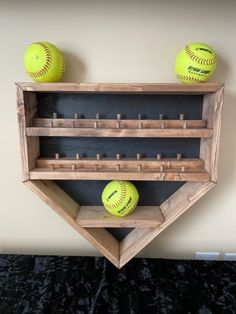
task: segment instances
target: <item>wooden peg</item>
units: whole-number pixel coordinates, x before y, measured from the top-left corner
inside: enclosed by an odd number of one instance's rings
[[[76,165],[74,164],[73,163],[71,167],[74,172],[76,169]]]
[[[52,127],[53,129],[54,125],[54,121],[52,119],[50,122],[50,127]]]
[[[157,160],[161,160],[161,154],[157,154]]]
[[[142,120],[142,114],[140,112],[138,115],[138,120]]]
[[[181,167],[181,172],[185,172],[185,166],[183,164]]]
[[[166,174],[162,173],[160,175],[160,181],[164,181],[165,179],[165,175]]]
[[[94,128],[97,128],[98,126],[97,121],[95,121],[94,124]]]
[[[143,128],[143,122],[141,121],[139,121],[138,128],[141,129]]]
[[[163,172],[164,170],[164,166],[162,164],[160,167],[160,172]]]
[[[183,129],[187,129],[187,122],[184,122],[183,125]]]
[[[97,161],[98,160],[102,159],[101,158],[101,155],[100,154],[96,154]]]
[[[117,129],[121,128],[120,127],[120,121],[117,121],[116,124]]]
[[[80,154],[78,152],[76,155],[76,159],[79,160],[80,158]]]
[[[182,156],[180,153],[178,153],[176,158],[178,159],[176,160],[181,160]]]
[[[117,164],[116,167],[116,171],[120,171],[120,164]]]
[[[138,171],[141,172],[142,170],[142,165],[138,165]]]
[[[95,171],[98,171],[98,164],[95,164]]]
[[[59,159],[60,158],[59,153],[56,153],[55,155],[55,159]]]
[[[179,113],[179,118],[180,120],[184,120],[184,114],[182,112],[180,115]]]
[[[100,114],[98,113],[96,113],[96,118],[97,120],[100,119]]]
[[[57,119],[57,113],[53,113],[53,119]]]
[[[164,116],[163,114],[159,114],[159,120],[163,120]]]
[[[120,154],[116,154],[116,159],[119,160],[121,159],[121,155]]]
[[[165,123],[163,121],[161,124],[161,129],[165,129]]]
[[[53,170],[54,170],[54,164],[50,164],[50,169]]]
[[[137,160],[140,160],[141,158],[141,154],[137,154],[136,158],[137,156]]]
[[[121,118],[121,114],[117,114],[117,120],[120,120]]]
[[[71,128],[74,128],[75,126],[75,122],[73,121],[71,121]]]

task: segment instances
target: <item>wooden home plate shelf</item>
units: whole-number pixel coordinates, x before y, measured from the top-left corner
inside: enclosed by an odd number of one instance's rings
[[[223,84],[88,84],[66,83],[17,83],[17,99],[21,149],[22,173],[23,182],[78,232],[91,243],[119,269],[123,266],[161,232],[173,222],[214,186],[217,180],[223,89]],[[108,180],[132,180],[139,190],[141,202],[133,213],[123,218],[116,217],[108,213],[101,204],[101,192]],[[126,231],[124,236],[117,236],[118,232]]]

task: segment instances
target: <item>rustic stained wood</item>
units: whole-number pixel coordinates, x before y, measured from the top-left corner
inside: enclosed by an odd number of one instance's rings
[[[52,163],[51,169],[39,168],[30,171],[29,176],[31,180],[92,180],[125,180],[129,177],[129,180],[154,181],[158,180],[161,181],[209,181],[210,175],[207,171],[203,169],[199,169],[198,171],[190,170],[181,172],[179,171],[174,172],[171,170],[164,170],[163,166],[160,167],[160,170],[142,170],[137,167],[137,170],[132,172],[131,170],[121,170],[119,165],[116,166],[113,171],[111,169],[110,171],[104,170],[105,171],[99,170],[98,163],[94,165],[94,170],[84,169],[79,169],[75,170],[75,168],[71,169],[55,169],[55,167]]]
[[[109,232],[102,228],[82,228],[76,223],[75,218],[77,214],[79,209],[79,205],[75,202],[61,189],[54,183],[50,181],[28,181],[24,183],[40,198],[60,216],[93,245],[116,266],[119,267],[119,243]]]
[[[218,173],[219,151],[219,147],[221,127],[221,123],[223,100],[223,88],[222,88],[213,94],[208,94],[204,96],[203,109],[203,118],[208,120],[208,127],[213,129],[213,137],[210,139],[201,139],[200,156],[205,162],[205,168],[211,175],[211,179],[213,182],[217,182]]]
[[[118,163],[122,169],[137,169],[137,165],[142,165],[143,170],[146,169],[158,169],[161,165],[167,169],[172,169],[176,170],[181,168],[181,166],[185,166],[186,170],[189,169],[196,169],[194,170],[204,169],[204,161],[200,159],[194,158],[182,158],[182,160],[178,154],[177,159],[173,158],[164,158],[160,160],[151,158],[141,158],[140,154],[137,155],[137,159],[131,158],[118,158],[119,162],[114,158],[103,158],[98,153],[96,157],[92,158],[85,157],[80,159],[68,158],[59,158],[59,154],[56,154],[55,159],[51,159],[43,158],[36,159],[35,166],[37,168],[48,168],[52,163],[55,167],[55,169],[60,168],[66,168],[71,169],[72,164],[76,165],[77,169],[85,168],[89,169],[93,168],[95,163],[98,164],[100,169],[114,169]]]
[[[110,129],[99,129],[96,123],[96,128],[72,128],[32,127],[27,127],[27,136],[47,136],[80,137],[154,137],[177,138],[190,138],[188,137],[197,138],[211,138],[213,133],[211,129],[175,129],[143,129],[145,128],[137,129],[126,129],[122,128]]]
[[[39,139],[36,137],[26,137],[26,128],[33,125],[33,118],[35,117],[37,110],[37,105],[36,98],[35,94],[30,93],[26,92],[25,93],[19,88],[17,88],[17,107],[18,121],[20,141],[20,149],[22,164],[22,181],[25,181],[29,179],[29,171],[35,168],[35,161],[39,154]]]
[[[80,226],[85,227],[111,227],[118,228],[123,227],[127,228],[132,227],[132,228],[139,227],[156,227],[163,223],[164,219],[162,214],[158,207],[159,206],[138,206],[133,213],[125,217],[117,217],[111,214],[105,210],[103,206],[81,206],[77,216],[76,221]]]
[[[131,232],[121,241],[120,246],[120,262],[119,266],[122,267],[150,242],[159,234],[163,231],[173,222],[195,203],[199,199],[209,191],[215,184],[211,182],[187,182],[160,206],[161,211],[165,219],[165,221],[157,228],[136,228]]]
[[[174,83],[112,83],[55,83],[45,83],[21,82],[15,84],[19,87],[24,91],[37,92],[90,92],[103,93],[107,92],[118,93],[152,93],[159,94],[157,93],[172,94],[204,94],[217,92],[224,85],[215,83],[188,84]]]
[[[219,143],[223,98],[223,84],[93,84],[71,83],[17,83],[17,107],[20,139],[23,180],[27,186],[79,233],[93,245],[118,268],[123,267],[126,263],[187,210],[200,198],[214,186],[218,176]],[[37,118],[37,93],[43,92],[87,93],[162,94],[204,95],[202,120],[185,120],[184,112],[179,114],[179,120],[165,120],[162,112],[157,116],[157,120],[142,120],[142,113],[137,114],[137,120],[123,119],[119,112],[115,113],[118,119],[100,119],[100,113],[96,113],[96,119],[81,119],[79,113],[74,113],[74,119],[59,119],[57,111],[53,113],[51,119]],[[196,137],[201,138],[200,153],[199,158],[183,158],[181,151],[173,158],[164,158],[159,152],[155,158],[142,158],[142,152],[137,153],[137,158],[122,158],[118,151],[115,158],[104,158],[101,154],[97,154],[92,158],[85,158],[79,152],[72,158],[61,158],[60,154],[56,153],[54,158],[39,158],[39,136],[126,137]],[[130,215],[124,218],[115,217],[106,212],[102,206],[81,206],[52,181],[57,179],[66,180],[133,180],[188,181],[159,206],[140,206]],[[110,227],[117,228],[134,228],[124,239],[119,242],[105,229]]]
[[[98,121],[94,119],[59,119],[39,118],[35,118],[33,125],[35,127],[49,127],[60,128],[94,128],[94,122],[98,123],[96,128],[107,129],[117,128],[117,119],[99,119]],[[183,129],[184,123],[187,123],[188,128],[191,129],[205,128],[207,124],[207,120],[156,120],[150,119],[144,120],[136,119],[138,120],[123,119],[119,119],[120,128],[125,129],[138,129],[141,121],[142,123],[142,128],[147,129],[145,128],[153,129],[157,128],[161,128],[162,123],[165,123],[165,128],[177,129],[179,128]]]

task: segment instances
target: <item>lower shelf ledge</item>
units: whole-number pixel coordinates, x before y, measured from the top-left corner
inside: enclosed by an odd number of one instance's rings
[[[134,227],[143,227],[141,228],[150,227],[157,227],[164,222],[164,218],[160,209],[158,206],[137,206],[133,213],[128,215],[125,217],[117,217],[107,212],[103,206],[81,206],[78,212],[78,214],[75,220],[78,225],[82,227],[94,227],[92,228],[109,227],[118,228],[123,227],[127,228]]]
[[[199,169],[199,171],[188,171],[182,172],[178,171],[174,172],[167,171],[159,172],[155,170],[139,171],[106,171],[98,170],[94,171],[90,170],[91,171],[86,170],[54,169],[51,170],[47,168],[36,168],[31,171],[29,176],[31,180],[121,180],[156,181],[210,181],[210,175],[207,171],[203,169]]]

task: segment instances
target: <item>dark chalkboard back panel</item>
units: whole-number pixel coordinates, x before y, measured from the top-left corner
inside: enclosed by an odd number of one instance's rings
[[[123,157],[136,157],[137,153],[143,154],[143,157],[155,158],[157,153],[163,154],[163,157],[175,158],[177,153],[182,153],[183,157],[194,158],[199,156],[200,143],[200,139],[190,138],[185,139],[161,138],[80,138],[72,137],[74,138],[62,137],[40,137],[40,153],[41,157],[54,157],[56,153],[59,153],[61,157],[72,157],[79,153],[85,157],[93,157],[97,154],[101,154],[105,157],[113,157],[118,153],[123,155]]]
[[[54,182],[58,185],[69,195],[77,202],[81,205],[102,205],[101,199],[101,195],[104,188],[109,181],[78,180],[58,180]],[[170,196],[186,182],[171,182],[149,181],[133,181],[134,185],[135,185],[139,192],[140,198],[139,205],[148,206],[153,206],[162,204],[166,199]]]
[[[188,119],[201,119],[202,115],[202,109],[203,95],[168,95],[120,94],[72,93],[37,93],[38,103],[38,116],[44,118],[51,118],[53,112],[57,112],[59,117],[68,118],[73,118],[75,113],[80,113],[81,117],[86,118],[95,118],[96,113],[100,113],[100,118],[116,118],[116,114],[119,113],[125,118],[136,119],[139,113],[143,115],[143,118],[150,119],[158,118],[160,113],[164,115],[164,118],[173,119],[178,119],[180,113],[184,113],[187,120]]]

